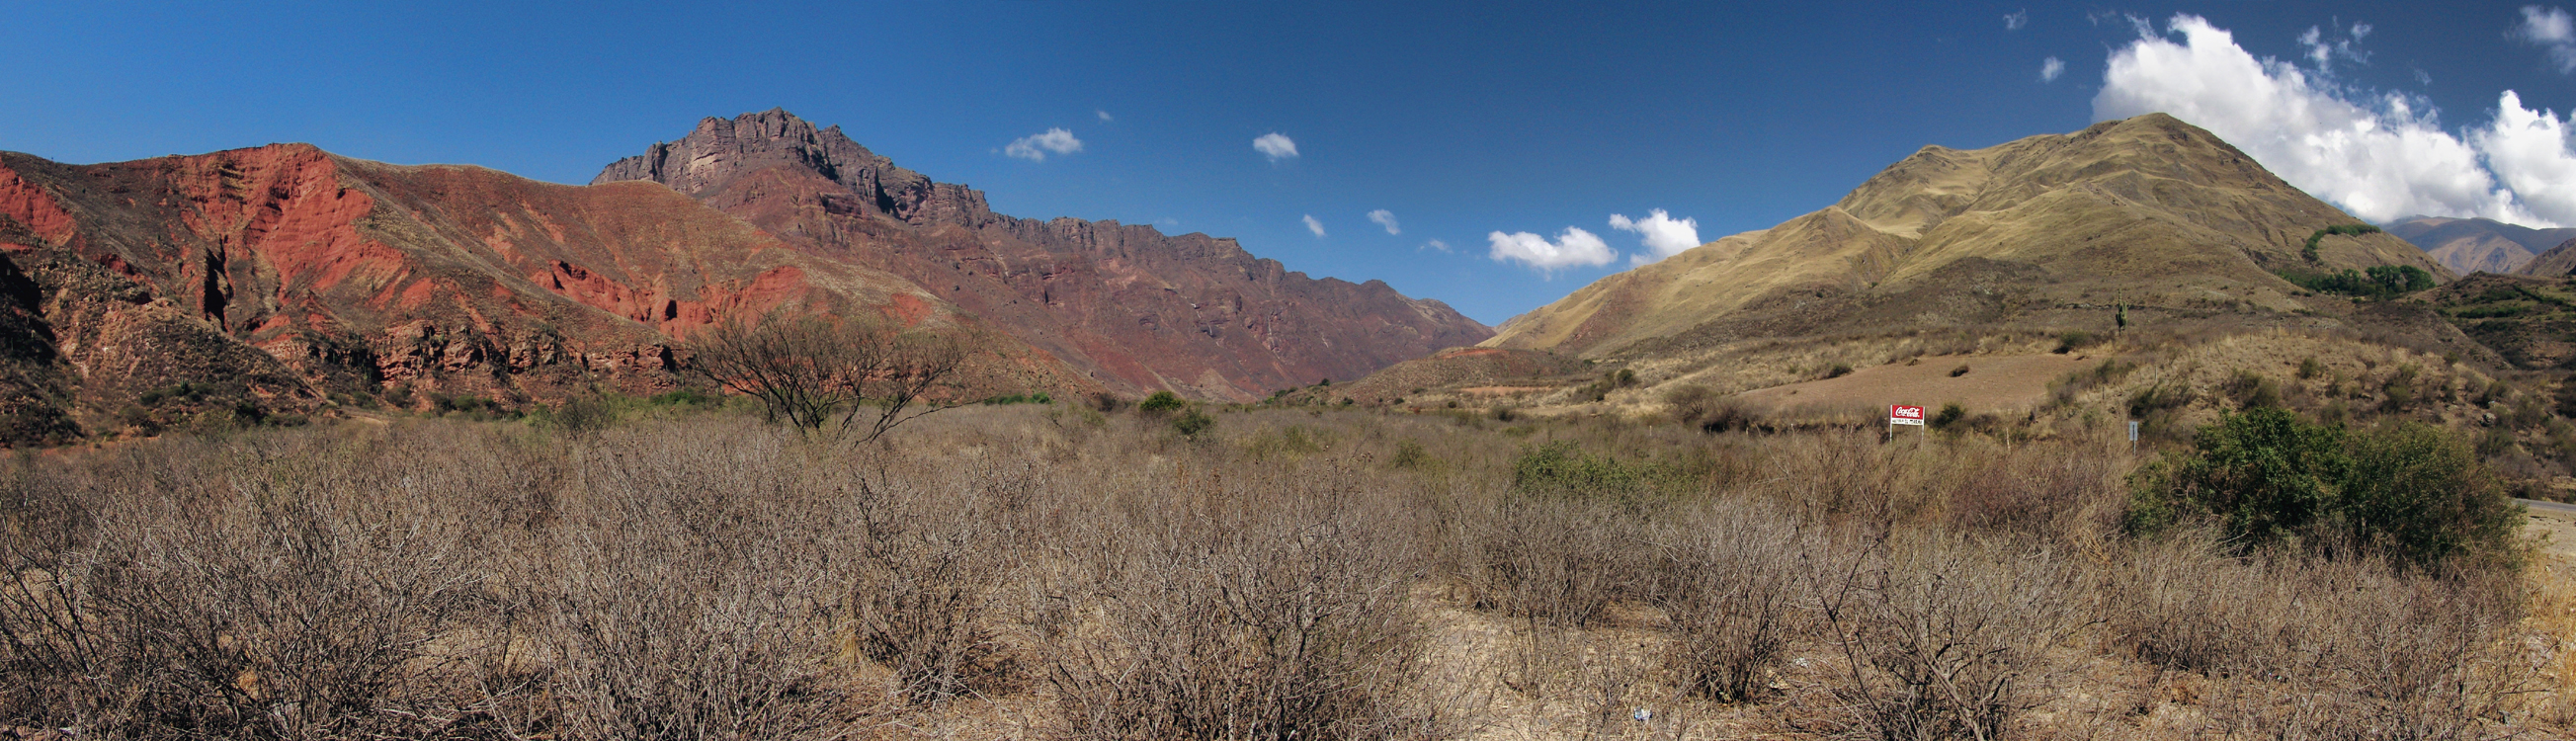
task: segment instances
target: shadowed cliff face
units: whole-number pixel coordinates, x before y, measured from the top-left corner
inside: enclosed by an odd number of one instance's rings
[[[1253,399],[1280,388],[1362,376],[1396,362],[1484,340],[1492,331],[1436,301],[1408,299],[1382,283],[1315,279],[1246,253],[1235,241],[1198,234],[1170,236],[1149,227],[1065,218],[1042,221],[993,214],[979,191],[926,179],[864,149],[835,128],[819,129],[780,110],[706,120],[686,137],[609,165],[593,183],[651,179],[815,252],[883,269],[1123,393],[1165,388],[1212,398]]]

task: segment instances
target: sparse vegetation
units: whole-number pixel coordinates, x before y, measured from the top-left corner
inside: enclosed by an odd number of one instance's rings
[[[2509,516],[2464,444],[2422,425],[2341,432],[2301,420],[2248,433],[2243,413],[2159,470],[2191,486],[2128,487],[2123,447],[2082,435],[2013,443],[1979,433],[1880,438],[1865,428],[1709,436],[1688,425],[1535,419],[1506,431],[1472,412],[1411,414],[1315,408],[1233,411],[1184,403],[1158,418],[1027,404],[968,405],[865,447],[836,444],[765,423],[751,407],[606,398],[619,413],[576,434],[555,422],[424,418],[189,436],[0,463],[0,673],[0,726],[73,727],[108,738],[787,738],[973,736],[1009,731],[1047,738],[1456,738],[1481,729],[1543,738],[1638,733],[1733,738],[1745,724],[1875,738],[2055,737],[2150,716],[2180,738],[2288,728],[2312,738],[2391,728],[2458,737],[2558,725],[2519,646],[2552,646],[2524,622]],[[2284,537],[2253,544],[2209,497],[2280,439],[2334,476],[2274,466],[2318,497],[2237,496],[2240,501],[2330,503],[2261,521]],[[2145,529],[2133,492],[2159,492],[2172,515]],[[1194,415],[1213,422],[1184,438],[1172,426]],[[1718,400],[1674,391],[1677,408]]]

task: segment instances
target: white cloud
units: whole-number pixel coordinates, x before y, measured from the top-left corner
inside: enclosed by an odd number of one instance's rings
[[[2357,23],[2343,31],[2347,36],[2341,40],[2328,41],[2321,26],[2312,26],[2297,38],[2297,42],[2308,49],[2306,55],[2321,73],[2330,73],[2333,61],[2339,58],[2366,65],[2370,54],[2355,45],[2371,33],[2374,27],[2364,23]]]
[[[2002,16],[2007,31],[2016,31],[2027,26],[2029,21],[2029,16],[2026,9]]]
[[[2540,6],[2532,5],[2521,8],[2525,21],[2512,29],[2510,36],[2545,47],[2549,57],[2562,73],[2576,73],[2576,22],[2564,9],[2550,8],[2544,11]]]
[[[2367,221],[2382,222],[2413,214],[2462,217],[2477,216],[2534,226],[2546,225],[2528,210],[2483,167],[2478,149],[2439,127],[2432,110],[2417,114],[2417,105],[2402,95],[2362,96],[2289,62],[2253,56],[2235,43],[2231,33],[2185,13],[2169,21],[2169,34],[2147,33],[2109,56],[2103,88],[2093,100],[2097,121],[2163,111],[2206,129],[2245,152],[2285,180]],[[2576,213],[2547,213],[2551,221],[2576,221]]]
[[[2062,60],[2053,56],[2044,59],[2039,75],[2041,82],[2052,82],[2064,74],[2065,66]]]
[[[1537,234],[1522,232],[1508,234],[1498,231],[1489,233],[1490,251],[1489,256],[1496,261],[1518,261],[1545,272],[1576,266],[1599,266],[1608,264],[1616,259],[1616,254],[1596,235],[1576,227],[1567,227],[1554,242]]]
[[[1648,251],[1632,255],[1632,264],[1642,265],[1660,260],[1701,245],[1695,219],[1672,219],[1664,209],[1652,209],[1648,218],[1633,220],[1621,214],[1610,215],[1609,224],[1612,228],[1641,235],[1641,243]]]
[[[1367,215],[1368,220],[1381,226],[1391,235],[1396,235],[1401,233],[1397,219],[1389,210],[1383,209],[1369,211]]]
[[[2576,152],[2570,152],[2569,135],[2576,127],[2545,110],[2535,111],[2524,108],[2517,93],[2508,90],[2501,95],[2495,120],[2486,128],[2469,131],[2469,140],[2485,158],[2492,171],[2522,200],[2524,206],[2541,217],[2563,224],[2576,223]]]
[[[1007,146],[1004,151],[1008,156],[1036,161],[1044,161],[1049,151],[1060,156],[1082,151],[1083,143],[1068,130],[1061,128],[1050,128],[1047,132],[1017,139]]]
[[[1432,239],[1416,249],[1419,251],[1427,249],[1432,250],[1436,250],[1445,254],[1453,252],[1453,248],[1442,240],[1436,239]]]
[[[1257,138],[1253,141],[1253,147],[1273,162],[1283,159],[1299,157],[1299,153],[1295,142],[1283,134],[1272,132]]]
[[[1307,229],[1311,231],[1316,237],[1320,238],[1326,236],[1326,231],[1324,226],[1316,219],[1310,215],[1303,215],[1302,220]]]
[[[1104,110],[1096,109],[1095,112],[1098,120],[1105,123],[1115,121],[1114,117]]]

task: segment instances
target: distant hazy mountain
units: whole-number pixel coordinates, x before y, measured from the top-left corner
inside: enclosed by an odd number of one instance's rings
[[[2455,272],[2464,275],[2476,272],[2503,274],[2513,273],[2528,264],[2535,255],[2570,239],[2576,239],[2576,228],[2537,229],[2480,218],[2466,219],[2416,216],[2402,219],[2383,225],[2388,232],[2415,245]]]

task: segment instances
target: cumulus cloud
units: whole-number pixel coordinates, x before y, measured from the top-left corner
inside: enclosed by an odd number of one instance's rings
[[[2004,25],[2007,31],[2016,31],[2027,26],[2029,21],[2029,15],[2025,9],[2003,16]]]
[[[1096,109],[1095,112],[1099,120],[1105,123],[1114,121],[1114,117],[1103,109]]]
[[[1672,219],[1664,209],[1651,209],[1649,217],[1633,220],[1622,214],[1613,214],[1609,219],[1609,225],[1614,229],[1635,233],[1641,236],[1641,243],[1648,251],[1632,255],[1632,264],[1642,265],[1660,260],[1703,244],[1698,235],[1695,219]]]
[[[1453,248],[1442,240],[1436,239],[1428,240],[1423,246],[1417,248],[1417,251],[1426,250],[1435,250],[1444,253],[1449,253],[1453,252]]]
[[[2485,157],[2492,171],[2520,198],[2528,209],[2560,224],[2576,223],[2576,152],[2570,152],[2569,133],[2576,128],[2547,110],[2524,109],[2517,93],[2508,90],[2501,95],[2496,118],[2489,127],[2470,131],[2469,140]]]
[[[2062,60],[2053,56],[2045,58],[2041,67],[2039,77],[2042,82],[2052,82],[2064,74],[2065,66]]]
[[[1607,265],[1616,259],[1616,254],[1600,237],[1579,228],[1567,227],[1554,242],[1535,233],[1521,232],[1508,234],[1496,230],[1488,235],[1491,259],[1504,262],[1517,261],[1547,273],[1567,267]]]
[[[2494,155],[2441,128],[2432,111],[2402,95],[2364,95],[2291,62],[2256,57],[2234,43],[2232,34],[2196,16],[2181,14],[2169,21],[2167,34],[2144,31],[2138,40],[2111,53],[2103,86],[2093,102],[2098,121],[2163,111],[2204,128],[2240,148],[2283,179],[2368,221],[2382,222],[2413,214],[2488,218],[2534,226],[2576,222],[2576,210],[2531,211],[2484,166]],[[2529,172],[2547,171],[2535,154]]]
[[[2535,5],[2521,8],[2525,21],[2511,29],[2510,36],[2544,47],[2551,60],[2562,73],[2576,73],[2576,22],[2564,9],[2554,8],[2545,9]]]
[[[1383,209],[1369,211],[1367,215],[1368,220],[1381,226],[1391,235],[1396,235],[1401,233],[1397,219],[1389,210]]]
[[[1272,132],[1257,138],[1253,141],[1253,147],[1273,162],[1300,156],[1295,142],[1283,134]]]
[[[1302,220],[1306,228],[1318,238],[1326,236],[1326,231],[1321,222],[1310,215],[1303,215]]]
[[[1008,156],[1036,161],[1044,161],[1049,153],[1064,155],[1081,151],[1084,144],[1068,130],[1061,128],[1051,128],[1046,132],[1018,139],[1009,144],[1004,151]]]

